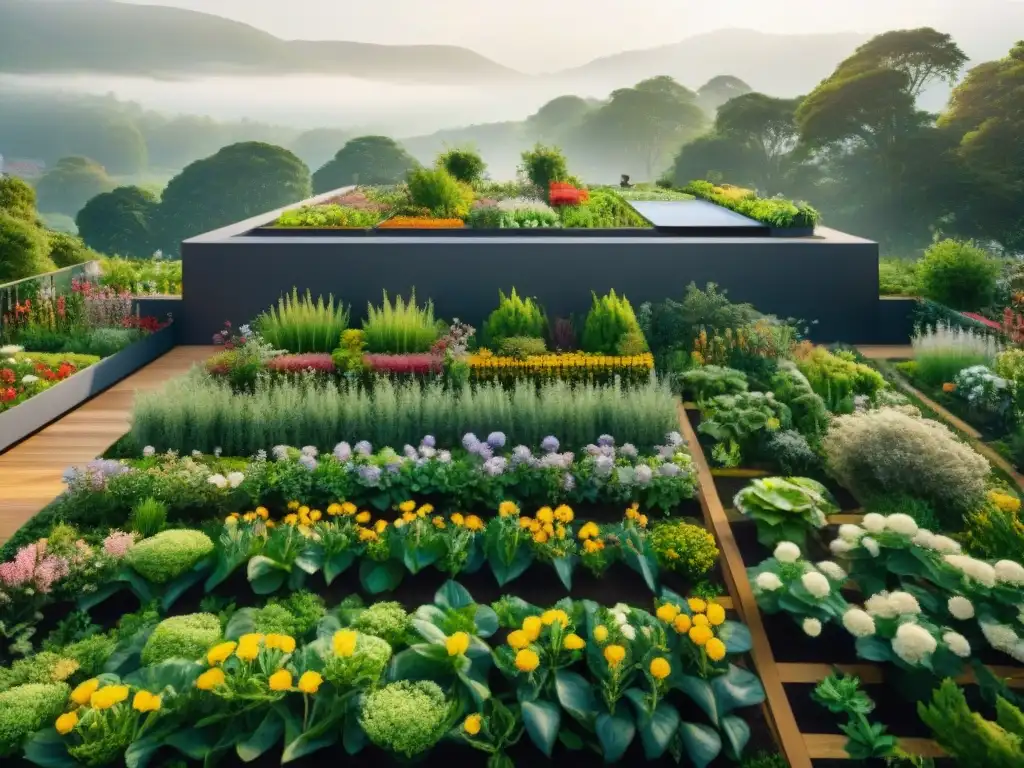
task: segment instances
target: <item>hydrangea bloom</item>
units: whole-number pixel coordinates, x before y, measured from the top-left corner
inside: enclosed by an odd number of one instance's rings
[[[821,561],[815,565],[821,572],[834,581],[845,581],[847,577],[846,571],[837,564],[831,561]]]
[[[801,581],[803,585],[811,595],[817,598],[823,598],[828,596],[831,591],[831,586],[823,574],[814,571],[810,571],[801,575]]]
[[[666,440],[669,445],[677,448],[685,444],[685,441],[678,431],[671,431],[666,436]]]
[[[336,460],[342,463],[348,462],[351,458],[352,454],[352,450],[350,446],[347,442],[341,441],[333,448],[333,454]]]
[[[808,617],[802,621],[802,628],[806,635],[813,638],[820,636],[822,629],[822,625],[819,619]]]
[[[953,631],[948,631],[942,635],[943,642],[947,645],[952,653],[962,658],[966,658],[970,657],[971,649],[969,642],[963,635]]]
[[[886,518],[880,514],[876,513],[869,513],[864,516],[861,524],[863,528],[872,533],[878,533],[884,530],[886,525]]]
[[[298,459],[298,463],[309,471],[317,469],[318,463],[315,457],[311,455],[303,453]]]
[[[937,649],[937,641],[928,630],[914,623],[905,623],[898,627],[895,636],[892,640],[892,649],[902,660],[911,665],[916,665],[922,662]]]
[[[499,431],[496,431],[489,434],[486,441],[489,446],[493,449],[499,449],[504,447],[506,443],[506,438],[505,434]]]
[[[364,485],[375,486],[380,480],[382,472],[379,467],[368,465],[359,466],[358,473],[361,481]]]
[[[653,476],[651,468],[645,465],[639,465],[635,471],[635,478],[638,485],[645,486],[650,483]]]
[[[615,440],[613,436],[607,434],[603,434],[598,437],[597,444],[600,446],[614,446]]]
[[[530,464],[533,458],[532,453],[528,447],[523,445],[518,445],[513,449],[512,456],[512,462],[513,466],[517,466],[521,464]]]
[[[434,448],[436,447],[436,441],[434,436],[430,435],[425,435],[421,441],[421,447]]]
[[[662,476],[669,477],[674,477],[679,475],[682,471],[679,466],[673,463],[665,463],[659,467],[659,472]]]
[[[244,480],[244,474],[238,471],[229,473],[226,477],[227,484],[232,488],[237,488]]]
[[[446,450],[440,450],[437,455],[437,460],[441,463],[447,464],[451,462],[452,458],[450,452]]]
[[[288,446],[282,445],[277,445],[272,448],[271,453],[275,460],[281,461],[287,458],[288,452]]]
[[[614,460],[606,456],[599,456],[595,461],[595,473],[601,478],[609,477],[614,467]]]
[[[868,637],[874,635],[876,630],[875,623],[873,617],[862,609],[856,608],[850,608],[843,616],[842,623],[849,633],[855,637]]]
[[[968,556],[962,555],[946,554],[944,558],[945,562],[958,570],[964,575],[988,587],[996,586],[996,571],[991,565]]]
[[[896,513],[888,516],[885,520],[885,527],[889,530],[904,536],[911,537],[915,536],[918,532],[919,528],[915,520],[908,515],[901,513]]]
[[[503,474],[507,465],[506,459],[502,457],[492,457],[484,462],[483,469],[489,476],[497,476]]]
[[[152,445],[148,445],[143,448],[142,455],[147,458],[151,457],[155,455],[155,449]]]
[[[363,456],[370,456],[372,453],[372,446],[370,442],[364,440],[357,442],[354,448],[355,452]]]
[[[1002,560],[995,563],[994,569],[995,577],[998,582],[1019,586],[1024,585],[1024,568],[1019,563],[1008,560]]]
[[[308,445],[301,448],[301,454],[303,455],[315,457],[318,456],[319,452],[316,446]]]
[[[623,457],[632,461],[637,459],[639,453],[636,447],[630,443],[624,443],[619,449],[619,454]]]
[[[541,443],[541,448],[545,451],[551,453],[559,450],[560,442],[553,436],[546,436]]]
[[[975,616],[975,610],[971,601],[963,596],[956,595],[949,598],[947,604],[947,608],[950,614],[955,618],[959,620],[969,620]]]
[[[475,446],[479,444],[479,439],[472,433],[466,433],[462,439],[462,446],[468,451],[472,452]]]
[[[779,577],[774,573],[768,571],[758,574],[754,581],[757,588],[763,591],[774,591],[783,587],[783,583]]]

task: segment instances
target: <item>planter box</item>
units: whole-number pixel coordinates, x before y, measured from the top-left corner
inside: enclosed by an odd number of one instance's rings
[[[81,404],[169,351],[175,344],[176,326],[172,325],[141,340],[81,371],[10,410],[0,413],[0,452],[4,451]]]

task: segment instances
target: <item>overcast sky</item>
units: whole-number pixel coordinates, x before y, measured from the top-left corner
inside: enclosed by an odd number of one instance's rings
[[[614,52],[677,42],[688,36],[721,28],[741,27],[776,33],[875,32],[910,26],[944,26],[943,22],[955,15],[962,24],[968,13],[983,13],[979,3],[966,0],[778,0],[536,0],[286,0],[126,0],[130,2],[176,6],[237,19],[287,39],[331,39],[392,44],[451,44],[471,48],[500,62],[525,71],[543,71],[582,64],[591,59]]]

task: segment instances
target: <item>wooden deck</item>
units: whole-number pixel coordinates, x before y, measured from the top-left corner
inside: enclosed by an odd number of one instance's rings
[[[857,347],[858,351],[867,358],[877,360],[906,360],[913,359],[914,355],[912,346],[908,345],[896,346],[878,346],[862,345]]]
[[[129,430],[131,410],[136,392],[157,389],[169,379],[189,370],[193,364],[209,357],[217,347],[207,346],[185,346],[174,348],[168,353],[85,403],[0,456],[0,543],[7,540],[20,526],[63,491],[62,475],[69,466],[84,463],[100,455]]]

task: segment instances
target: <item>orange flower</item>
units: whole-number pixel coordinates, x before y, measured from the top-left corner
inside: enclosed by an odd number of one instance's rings
[[[955,383],[951,382],[945,382],[942,386],[943,392],[947,393],[951,393],[955,391],[956,387]]]
[[[460,219],[438,219],[426,217],[408,216],[395,216],[378,225],[378,229],[459,229],[465,227],[465,223]]]

